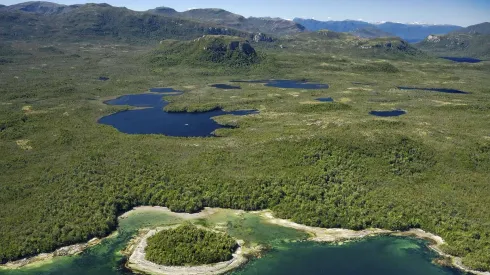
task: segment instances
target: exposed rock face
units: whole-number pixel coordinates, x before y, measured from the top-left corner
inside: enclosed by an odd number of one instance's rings
[[[441,41],[440,37],[439,37],[435,35],[430,35],[427,37],[427,41],[436,43]]]
[[[269,37],[262,33],[258,33],[254,35],[253,36],[253,41],[258,43],[259,42],[273,42],[273,38]]]

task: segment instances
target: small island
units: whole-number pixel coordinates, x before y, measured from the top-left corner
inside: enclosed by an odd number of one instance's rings
[[[233,259],[233,253],[237,250],[238,246],[237,242],[231,237],[223,233],[218,233],[197,227],[191,223],[187,223],[176,228],[172,229],[163,230],[148,238],[145,250],[146,255],[144,259],[160,265],[173,266],[193,266],[211,264],[227,261]]]
[[[127,267],[134,271],[150,274],[170,274],[174,275],[193,274],[222,274],[239,267],[247,262],[246,254],[251,252],[244,252],[240,245],[243,241],[236,240],[224,233],[203,227],[195,225],[189,222],[181,225],[154,229],[147,232],[133,240],[135,247],[131,250],[128,262]]]

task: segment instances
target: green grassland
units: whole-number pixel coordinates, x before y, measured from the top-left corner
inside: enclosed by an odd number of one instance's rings
[[[301,46],[296,39],[284,39],[274,43],[255,45],[261,61],[238,67],[219,63],[210,63],[204,66],[188,63],[168,64],[151,61],[166,45],[142,46],[108,43],[70,43],[43,45],[31,42],[18,42],[0,47],[0,78],[0,261],[4,262],[109,234],[117,225],[117,215],[137,205],[163,205],[177,211],[195,212],[206,206],[250,210],[270,208],[279,216],[312,226],[353,228],[379,227],[402,230],[417,226],[441,236],[447,241],[446,252],[464,257],[464,264],[480,270],[490,270],[490,118],[490,66],[488,62],[473,64],[458,64],[418,54],[405,54],[385,47],[360,50],[357,44],[321,42]],[[256,109],[261,113],[239,117],[228,115],[215,118],[219,123],[239,126],[234,129],[218,129],[216,138],[180,138],[157,135],[126,135],[109,126],[97,124],[97,118],[128,108],[103,105],[103,100],[121,95],[146,92],[150,87],[169,87],[185,90],[183,95],[169,98],[168,110],[204,110],[219,106],[227,110]],[[241,90],[218,90],[208,85],[227,81],[268,78],[303,79],[331,84],[329,90],[301,90],[266,87],[257,83],[239,83]],[[472,94],[447,94],[423,91],[400,91],[395,86],[413,86],[462,89]],[[389,110],[398,108],[406,110],[408,114],[395,118],[377,118],[367,114],[372,110]],[[332,96],[335,103],[317,103],[314,98]],[[99,76],[111,77],[109,81],[98,81]],[[373,85],[355,85],[351,82],[367,82]]]

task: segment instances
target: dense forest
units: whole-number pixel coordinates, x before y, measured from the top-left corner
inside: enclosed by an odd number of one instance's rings
[[[237,249],[238,245],[234,239],[227,235],[199,228],[189,223],[173,229],[162,230],[147,240],[147,246],[145,249],[145,258],[150,261],[162,265],[173,266],[196,265],[210,264],[231,260],[233,252]]]

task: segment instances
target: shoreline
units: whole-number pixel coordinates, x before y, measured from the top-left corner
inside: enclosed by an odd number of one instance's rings
[[[405,237],[414,237],[419,239],[430,240],[432,243],[427,246],[441,257],[450,258],[450,266],[458,269],[462,271],[478,275],[490,275],[490,272],[486,272],[473,270],[465,266],[462,262],[462,258],[450,255],[443,252],[439,247],[446,242],[439,236],[425,231],[421,229],[411,229],[407,231],[396,231],[373,228],[356,231],[347,229],[335,228],[327,228],[313,227],[300,224],[285,219],[275,218],[271,210],[249,211],[248,213],[256,213],[265,220],[265,222],[302,231],[312,235],[308,240],[318,242],[339,242],[355,240],[373,236],[385,235],[389,235]],[[117,230],[107,237],[100,239],[95,238],[85,243],[77,244],[59,248],[53,252],[49,253],[42,253],[35,256],[0,264],[0,269],[14,269],[35,267],[50,263],[56,258],[64,256],[71,256],[79,254],[88,248],[100,244],[103,239],[112,237],[117,234]],[[135,213],[151,211],[160,212],[185,220],[189,220],[205,218],[217,213],[222,210],[229,210],[231,209],[213,208],[205,208],[200,212],[191,214],[172,212],[168,207],[152,206],[139,206],[120,215],[117,219],[124,219]],[[128,243],[126,251],[134,250],[136,244],[133,240]],[[247,213],[245,210],[232,210],[238,213]],[[221,274],[219,273],[194,273],[197,274]],[[140,232],[134,239],[142,237]],[[171,273],[175,275],[189,273]],[[129,266],[129,259],[126,265]]]
[[[376,228],[357,231],[346,229],[339,229],[327,228],[313,227],[300,224],[287,220],[274,217],[271,211],[266,210],[258,212],[270,223],[303,231],[313,236],[307,240],[318,242],[338,242],[355,240],[373,236],[388,235],[406,237],[414,237],[419,239],[430,240],[432,243],[428,245],[429,249],[433,250],[441,257],[449,258],[451,261],[450,266],[465,272],[478,275],[490,275],[490,272],[486,272],[473,270],[463,265],[461,257],[453,256],[446,253],[440,249],[440,245],[445,244],[445,242],[442,237],[436,235],[425,231],[421,229],[411,229],[407,231],[397,231],[378,229]]]
[[[103,239],[113,237],[116,235],[117,231],[102,239],[94,238],[85,243],[80,243],[72,245],[61,247],[50,253],[42,253],[31,257],[27,257],[19,260],[8,262],[4,264],[0,264],[0,270],[10,270],[22,268],[31,268],[41,266],[47,264],[51,262],[56,258],[68,256],[72,256],[77,255],[89,248],[97,245],[101,243]]]
[[[145,259],[145,249],[147,245],[147,239],[150,237],[163,230],[175,227],[176,226],[170,226],[168,227],[162,227],[150,230],[146,233],[137,237],[137,238],[131,242],[136,245],[131,253],[125,266],[132,271],[141,272],[145,274],[164,275],[199,275],[203,274],[210,275],[215,275],[222,274],[237,268],[245,264],[248,260],[242,247],[243,241],[238,240],[239,247],[237,249],[233,254],[233,258],[227,261],[211,264],[195,266],[168,266],[156,264]]]

